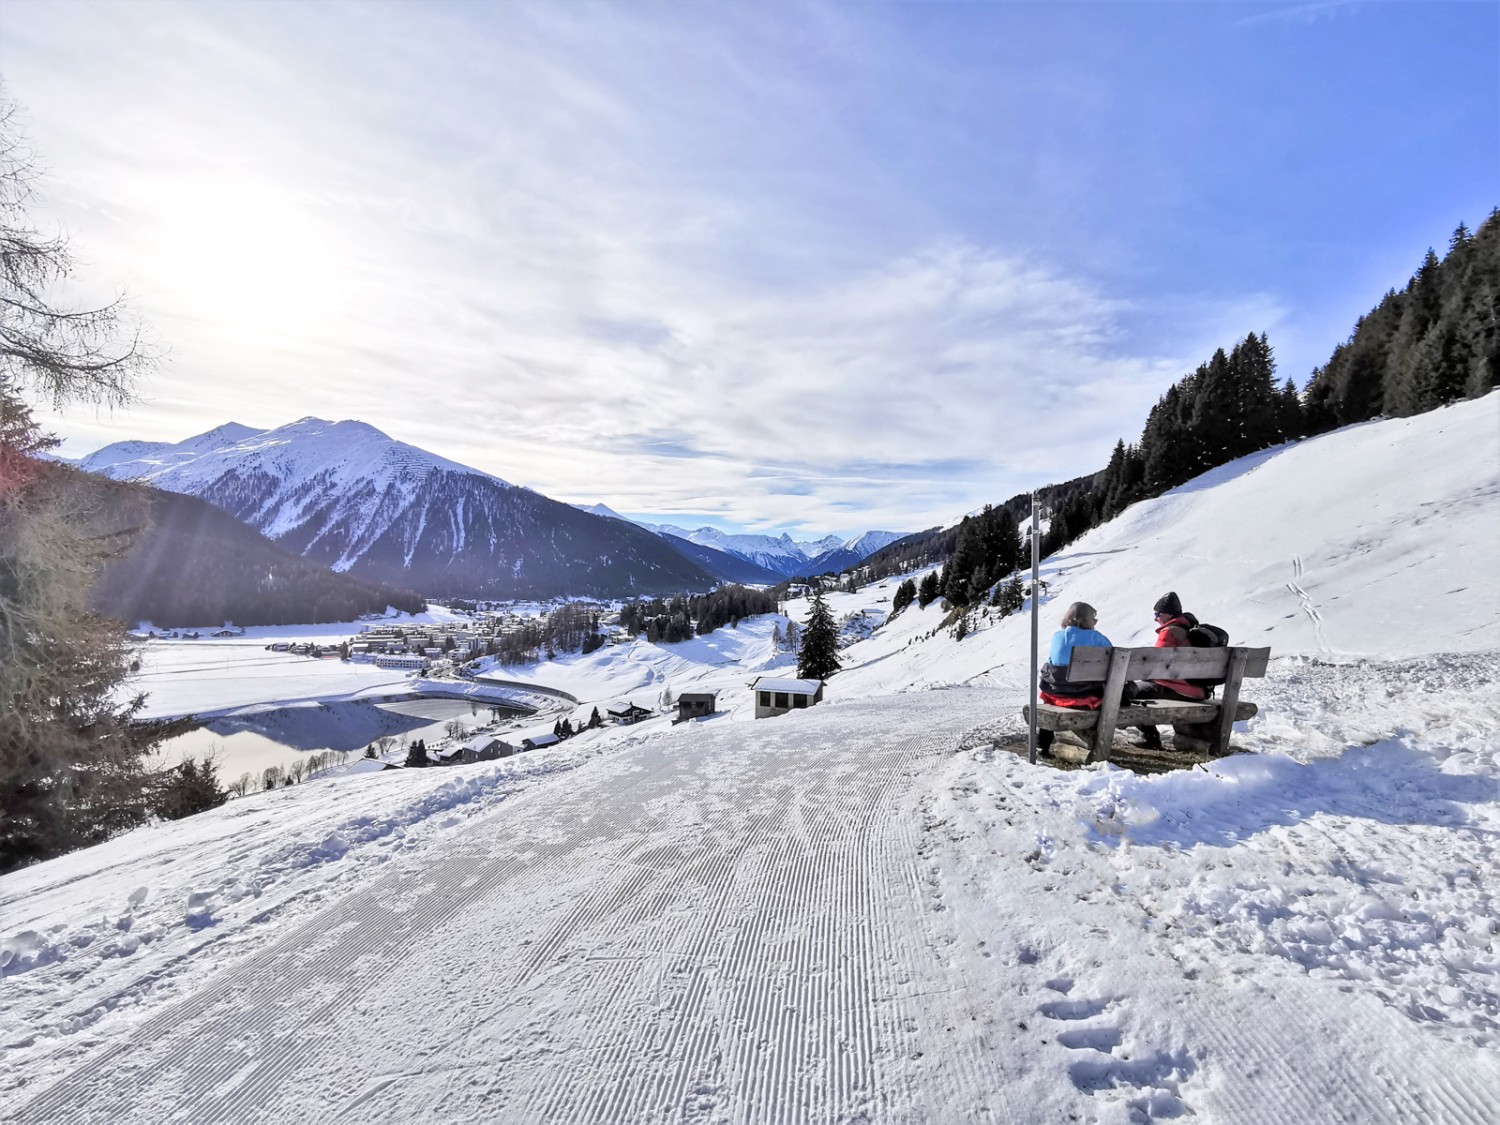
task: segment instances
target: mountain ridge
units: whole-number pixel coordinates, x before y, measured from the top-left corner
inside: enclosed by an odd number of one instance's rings
[[[392,438],[365,422],[306,418],[266,431],[231,423],[172,445],[117,443],[83,459],[80,467],[120,480],[136,480],[206,500],[292,551],[337,570],[442,596],[487,597],[582,595],[619,596],[705,590],[716,582],[713,575],[660,538],[628,522],[599,517]]]

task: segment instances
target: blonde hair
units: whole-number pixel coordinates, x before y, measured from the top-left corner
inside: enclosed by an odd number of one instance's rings
[[[1062,627],[1075,626],[1086,629],[1092,629],[1097,622],[1097,612],[1089,603],[1079,602],[1074,602],[1068,608],[1062,620]]]

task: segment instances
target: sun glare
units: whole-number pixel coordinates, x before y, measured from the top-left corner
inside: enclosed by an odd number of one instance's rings
[[[173,305],[200,321],[238,332],[253,331],[258,334],[315,333],[342,308],[343,274],[331,229],[312,202],[268,185],[220,182],[197,183],[171,191],[164,198],[153,264],[158,286],[171,294]]]

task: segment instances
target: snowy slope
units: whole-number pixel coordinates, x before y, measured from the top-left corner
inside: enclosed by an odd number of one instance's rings
[[[936,606],[912,607],[848,649],[823,706],[768,721],[749,719],[747,683],[758,668],[782,668],[766,618],[680,646],[625,645],[528,669],[498,669],[589,698],[722,684],[731,717],[590,732],[554,751],[474,767],[320,782],[245,800],[0,878],[0,1118],[46,1120],[728,1120],[1345,1122],[1492,1123],[1500,1089],[1500,582],[1494,572],[1500,395],[1413,419],[1370,423],[1246,459],[1128,512],[1048,562],[1047,628],[1074,597],[1100,606],[1102,628],[1122,644],[1147,640],[1151,601],[1169,586],[1240,640],[1273,645],[1271,673],[1247,692],[1263,710],[1234,740],[1249,753],[1166,775],[1030,767],[1014,752],[1028,664],[1026,618],[984,619],[957,641]],[[894,578],[828,599],[836,615],[888,612]]]
[[[708,588],[713,579],[700,567],[628,522],[598,518],[387,436],[367,423],[306,418],[274,430],[258,431],[232,423],[170,447],[106,448],[85,461],[83,466],[118,479],[140,479],[164,489],[204,498],[294,551],[326,565],[438,595],[479,596],[662,593]]]
[[[1185,607],[1228,630],[1234,643],[1272,647],[1274,657],[1304,656],[1347,661],[1494,650],[1500,627],[1500,393],[1417,417],[1368,423],[1256,454],[1219,468],[1159,498],[1141,503],[1043,562],[1043,626],[1049,636],[1069,602],[1083,599],[1100,610],[1099,628],[1118,645],[1153,644],[1152,604],[1166,590],[1177,590]],[[1027,619],[976,616],[974,632],[957,642],[946,632],[924,642],[944,614],[936,603],[923,611],[914,605],[856,653],[861,666],[839,677],[829,689],[856,694],[968,682],[1022,688],[1029,671]],[[836,613],[862,603],[837,594],[829,600]]]

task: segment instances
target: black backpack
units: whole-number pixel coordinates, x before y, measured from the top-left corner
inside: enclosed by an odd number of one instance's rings
[[[1214,625],[1199,622],[1194,618],[1188,630],[1188,640],[1193,647],[1228,647],[1229,635],[1226,630]],[[1211,693],[1212,689],[1225,683],[1225,678],[1221,676],[1216,678],[1190,679],[1186,682],[1205,689]]]

